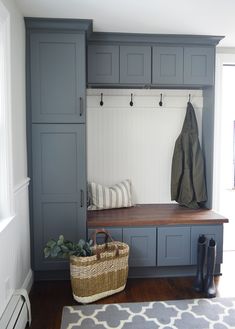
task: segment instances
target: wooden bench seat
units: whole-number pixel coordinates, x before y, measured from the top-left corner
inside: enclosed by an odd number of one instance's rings
[[[147,226],[163,226],[187,224],[191,225],[214,224],[221,224],[229,222],[227,218],[211,210],[205,209],[201,209],[195,210],[180,206],[177,204],[138,204],[138,205],[128,208],[88,211],[88,227],[118,227]]]

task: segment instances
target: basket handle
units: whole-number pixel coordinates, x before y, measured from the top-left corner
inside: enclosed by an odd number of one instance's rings
[[[92,238],[94,242],[94,249],[97,256],[97,259],[100,259],[100,253],[97,248],[97,234],[104,234],[105,236],[105,242],[106,248],[108,248],[107,244],[109,239],[112,241],[110,242],[114,242],[113,238],[111,236],[108,232],[107,230],[103,229],[96,229],[92,235]],[[116,255],[118,258],[119,254],[119,250],[117,245],[115,243],[114,246],[116,251]]]

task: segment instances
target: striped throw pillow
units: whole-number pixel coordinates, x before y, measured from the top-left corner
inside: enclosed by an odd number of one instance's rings
[[[90,210],[98,210],[115,208],[130,207],[133,205],[132,202],[131,181],[127,179],[119,183],[109,187],[98,184],[94,182],[89,183],[89,192],[90,204],[88,208]]]

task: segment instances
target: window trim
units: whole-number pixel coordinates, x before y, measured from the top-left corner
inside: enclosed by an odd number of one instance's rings
[[[2,94],[0,98],[0,121],[1,134],[2,134],[0,142],[0,174],[2,178],[0,188],[0,232],[5,228],[14,217],[14,205],[13,182],[13,172],[12,149],[12,139],[11,110],[12,112],[11,103],[11,91],[10,87],[11,73],[10,58],[11,60],[10,45],[10,14],[3,4],[0,1],[0,36],[1,34],[0,43],[0,70],[1,74],[0,79],[0,93]]]

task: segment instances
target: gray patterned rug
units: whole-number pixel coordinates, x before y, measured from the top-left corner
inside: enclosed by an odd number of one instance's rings
[[[235,298],[216,298],[212,299],[199,299],[156,302],[130,303],[116,304],[69,306],[64,307],[63,311],[61,329],[89,329],[93,328],[98,329],[184,329],[227,329],[235,328]]]

